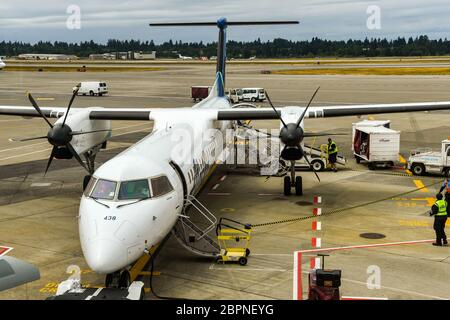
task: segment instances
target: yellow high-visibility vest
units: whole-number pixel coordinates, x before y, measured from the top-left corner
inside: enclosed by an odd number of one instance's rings
[[[329,146],[328,151],[329,154],[333,154],[338,152],[338,148],[335,142],[333,141],[332,141]],[[332,149],[331,151],[329,150]]]
[[[448,205],[446,201],[442,199],[443,200],[437,200],[435,203],[438,209],[438,214],[437,212],[436,216],[446,216],[447,214],[447,205]]]

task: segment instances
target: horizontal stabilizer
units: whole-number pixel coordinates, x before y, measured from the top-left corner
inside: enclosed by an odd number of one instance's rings
[[[292,21],[233,21],[227,21],[225,25],[232,26],[238,26],[265,25],[269,25],[292,24],[299,24],[299,21],[295,21],[291,20]],[[174,26],[172,27],[187,26],[217,26],[219,22],[181,22],[179,23],[150,23],[150,27],[167,27]]]

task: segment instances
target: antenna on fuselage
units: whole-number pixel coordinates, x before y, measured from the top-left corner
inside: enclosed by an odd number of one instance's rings
[[[299,24],[299,21],[292,21],[294,20],[286,21],[229,21],[225,18],[221,18],[214,22],[192,22],[170,23],[151,23],[150,26],[153,27],[165,27],[196,26],[217,26],[219,29],[217,56],[216,77],[216,82],[219,84],[218,89],[218,96],[224,96],[225,81],[226,59],[226,30],[228,26],[274,25]]]

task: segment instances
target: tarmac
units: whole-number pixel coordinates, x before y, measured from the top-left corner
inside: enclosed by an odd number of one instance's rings
[[[306,131],[348,133],[335,139],[343,155],[347,157],[347,165],[336,172],[320,172],[320,184],[311,171],[300,172],[304,182],[304,195],[285,197],[282,193],[282,178],[273,177],[268,179],[257,174],[254,168],[218,167],[199,196],[199,200],[218,217],[226,217],[254,225],[248,265],[217,264],[213,259],[198,257],[187,251],[171,236],[163,246],[156,260],[153,288],[159,296],[196,299],[293,299],[294,252],[302,251],[301,267],[304,299],[307,294],[307,278],[312,258],[317,257],[312,238],[320,238],[321,248],[335,248],[325,260],[325,267],[342,270],[341,294],[348,297],[365,297],[395,299],[450,299],[450,247],[432,247],[430,242],[414,242],[433,239],[432,220],[427,213],[443,178],[435,176],[415,177],[408,174],[400,161],[394,169],[368,170],[365,164],[356,164],[351,151],[351,124],[364,119],[391,120],[391,127],[401,132],[401,159],[407,159],[411,150],[420,147],[440,148],[440,142],[450,136],[449,111],[305,120]],[[0,293],[0,299],[44,299],[55,293],[58,283],[69,277],[65,270],[72,265],[79,265],[84,285],[103,285],[104,277],[89,270],[83,257],[78,237],[77,219],[83,171],[74,160],[55,160],[48,174],[43,175],[51,147],[45,142],[10,142],[8,138],[41,135],[48,130],[43,120],[0,116],[0,245],[15,248],[8,254],[36,265],[42,274],[40,280]],[[213,82],[214,66],[173,64],[160,71],[142,72],[75,73],[57,72],[0,72],[0,105],[29,106],[24,92],[30,91],[41,106],[66,106],[74,85],[81,81],[95,80],[108,82],[111,94],[101,97],[77,97],[73,107],[101,106],[113,107],[187,107],[193,104],[190,98],[190,85],[209,85]],[[262,87],[268,91],[275,105],[305,105],[316,88],[322,87],[315,101],[315,105],[344,105],[374,103],[449,101],[450,76],[297,76],[261,74],[261,70],[272,68],[267,65],[228,65],[227,85],[231,88]],[[98,166],[151,132],[152,122],[117,121],[113,123],[113,138],[97,158]],[[257,128],[276,128],[279,124],[275,121],[252,122]],[[382,234],[380,239],[361,238],[362,233]],[[321,231],[312,230],[312,221],[321,222]],[[313,208],[322,208],[322,215],[314,217]],[[327,142],[325,137],[314,141],[315,146]],[[322,197],[322,204],[313,203],[316,196]],[[147,299],[156,298],[149,292]],[[367,248],[360,245],[375,245]]]

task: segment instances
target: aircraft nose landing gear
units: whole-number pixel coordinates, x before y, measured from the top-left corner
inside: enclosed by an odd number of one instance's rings
[[[291,189],[295,187],[295,194],[299,196],[304,194],[303,193],[302,178],[301,176],[296,176],[295,171],[295,161],[291,161],[290,172],[290,176],[288,176],[284,177],[284,195],[287,196],[291,195]]]
[[[105,278],[105,287],[108,288],[127,288],[130,286],[131,282],[131,278],[130,274],[128,270],[123,270],[121,273],[120,271],[113,273],[107,274]]]

